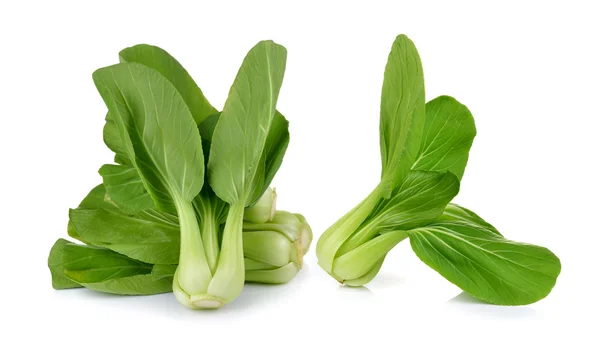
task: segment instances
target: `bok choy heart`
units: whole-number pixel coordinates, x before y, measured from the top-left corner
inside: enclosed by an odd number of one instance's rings
[[[471,145],[476,133],[473,117],[467,108],[451,97],[441,96],[425,104],[423,71],[418,53],[413,43],[402,34],[394,42],[385,70],[381,102],[380,125],[380,146],[382,162],[381,181],[364,200],[325,231],[317,242],[317,254],[320,266],[339,282],[352,286],[364,285],[376,276],[388,252],[400,242],[409,237],[414,252],[420,259],[447,279],[475,297],[488,302],[503,305],[520,305],[535,302],[547,296],[555,284],[560,271],[560,261],[553,253],[542,247],[507,240],[497,230],[471,211],[449,203],[458,193]]]

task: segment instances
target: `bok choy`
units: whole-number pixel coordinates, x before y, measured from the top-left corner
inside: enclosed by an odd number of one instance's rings
[[[385,69],[380,112],[380,146],[382,165],[381,180],[366,198],[323,233],[317,244],[318,264],[340,283],[352,286],[361,286],[372,280],[378,273],[388,252],[403,240],[409,238],[413,250],[421,260],[451,282],[475,297],[491,303],[506,305],[520,305],[535,302],[547,296],[555,284],[561,268],[559,259],[546,248],[507,240],[492,226],[471,211],[449,202],[457,195],[467,161],[470,148],[476,133],[473,117],[466,107],[451,97],[441,96],[426,103],[423,73],[420,57],[412,41],[402,34],[393,43]]]
[[[82,286],[90,289],[119,294],[152,294],[172,290],[179,301],[190,308],[217,308],[237,298],[245,281],[264,283],[285,283],[297,274],[313,234],[303,217],[276,210],[276,192],[268,186],[282,162],[289,140],[288,121],[275,108],[285,69],[286,49],[270,41],[262,41],[250,50],[243,62],[222,112],[216,111],[181,64],[165,51],[155,46],[138,45],[120,51],[118,64],[97,70],[93,75],[94,82],[108,109],[104,131],[104,142],[115,154],[114,163],[102,166],[99,171],[104,183],[95,188],[77,209],[69,211],[68,235],[88,245],[79,245],[61,239],[55,243],[49,258],[49,266],[53,276],[53,285],[58,289]],[[250,265],[246,279],[245,260]]]

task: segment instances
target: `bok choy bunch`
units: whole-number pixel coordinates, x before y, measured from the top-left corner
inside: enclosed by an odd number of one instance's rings
[[[68,231],[71,236],[90,245],[84,246],[58,240],[52,250],[49,261],[55,287],[85,286],[91,289],[121,294],[150,294],[172,290],[179,301],[190,308],[217,308],[237,298],[245,281],[282,284],[293,278],[302,265],[302,257],[310,244],[312,232],[301,215],[290,218],[275,210],[276,193],[268,187],[281,163],[289,141],[288,122],[275,108],[285,69],[286,49],[271,41],[262,41],[251,49],[244,60],[231,89],[223,111],[219,112],[210,104],[189,74],[172,56],[156,46],[138,45],[121,51],[119,64],[97,70],[93,75],[94,82],[108,109],[103,140],[115,154],[115,164],[104,165],[99,171],[104,183],[94,189],[77,209],[71,210]],[[249,276],[245,279],[245,260],[249,262]],[[167,281],[172,281],[172,287],[166,288]],[[97,274],[101,268],[107,275]],[[265,238],[257,243],[258,236]],[[116,272],[110,266],[119,267]]]
[[[506,305],[520,305],[535,302],[547,296],[555,284],[561,268],[559,259],[547,248],[511,241],[503,237],[495,228],[468,209],[449,203],[457,194],[467,161],[470,148],[476,133],[473,117],[466,107],[451,97],[441,96],[426,103],[423,72],[419,55],[412,41],[403,35],[399,35],[393,44],[385,69],[380,111],[380,146],[382,165],[381,180],[366,198],[323,233],[317,244],[318,264],[340,283],[352,286],[363,286],[377,275],[388,252],[404,239],[409,238],[412,248],[420,259],[447,279],[474,297],[492,303]]]

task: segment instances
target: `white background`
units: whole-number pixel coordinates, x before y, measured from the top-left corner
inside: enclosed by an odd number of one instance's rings
[[[237,3],[217,1],[187,3],[111,2],[14,1],[0,4],[0,124],[2,228],[0,311],[4,318],[0,342],[136,342],[200,343],[255,342],[439,342],[538,343],[550,340],[597,343],[599,205],[600,91],[599,10],[590,3],[570,1],[561,6],[548,2],[481,2],[444,4],[421,1],[361,4],[324,2],[249,1]],[[475,211],[511,239],[547,246],[562,259],[562,273],[550,297],[527,307],[500,307],[477,303],[419,261],[404,241],[389,255],[378,277],[364,289],[342,288],[317,266],[313,245],[299,276],[286,286],[247,286],[236,302],[214,312],[194,312],[181,307],[170,294],[147,297],[113,297],[84,290],[54,291],[46,264],[49,248],[58,237],[66,237],[67,214],[101,179],[95,171],[113,157],[102,141],[105,107],[91,80],[93,70],[115,63],[120,49],[139,43],[157,44],[175,56],[190,72],[214,106],[221,108],[244,54],[261,39],[272,39],[288,48],[287,70],[278,106],[291,122],[291,144],[276,180],[280,208],[305,213],[317,236],[374,188],[380,174],[378,126],[379,100],[385,62],[395,35],[405,33],[417,44],[425,71],[427,99],[448,93],[468,106],[474,115],[478,131],[457,202]]]

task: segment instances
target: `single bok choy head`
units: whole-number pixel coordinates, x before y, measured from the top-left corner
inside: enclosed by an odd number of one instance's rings
[[[246,281],[262,283],[276,284],[285,283],[292,279],[302,267],[304,255],[308,252],[312,239],[312,231],[305,218],[299,214],[293,214],[286,211],[278,210],[271,221],[264,223],[243,222],[243,240],[246,274]]]
[[[380,146],[382,162],[381,181],[363,201],[324,232],[317,242],[317,254],[320,266],[339,282],[352,286],[363,286],[377,275],[388,252],[405,238],[410,238],[412,248],[420,259],[447,279],[475,297],[491,303],[507,305],[518,305],[532,303],[546,296],[552,289],[560,272],[560,260],[546,248],[507,240],[493,227],[470,210],[448,203],[457,195],[472,143],[476,133],[473,117],[467,108],[451,97],[442,96],[425,103],[423,74],[420,59],[414,44],[403,34],[395,39],[385,70],[381,102],[380,125]]]
[[[400,35],[394,42],[385,70],[381,101],[380,126],[380,144],[382,163],[381,180],[371,193],[361,202],[324,232],[317,243],[318,264],[338,281],[353,284],[353,280],[359,280],[359,285],[361,280],[369,277],[371,270],[378,269],[387,251],[406,236],[392,233],[379,241],[369,252],[375,252],[373,257],[358,259],[362,263],[355,273],[345,275],[342,270],[336,274],[338,257],[344,252],[353,250],[376,235],[379,228],[374,224],[363,238],[357,238],[355,244],[345,244],[357,231],[364,221],[370,218],[376,222],[380,219],[372,214],[381,202],[397,203],[403,200],[394,201],[394,193],[410,172],[410,168],[417,156],[424,125],[425,111],[425,93],[423,75],[420,58],[414,45],[406,36]]]

